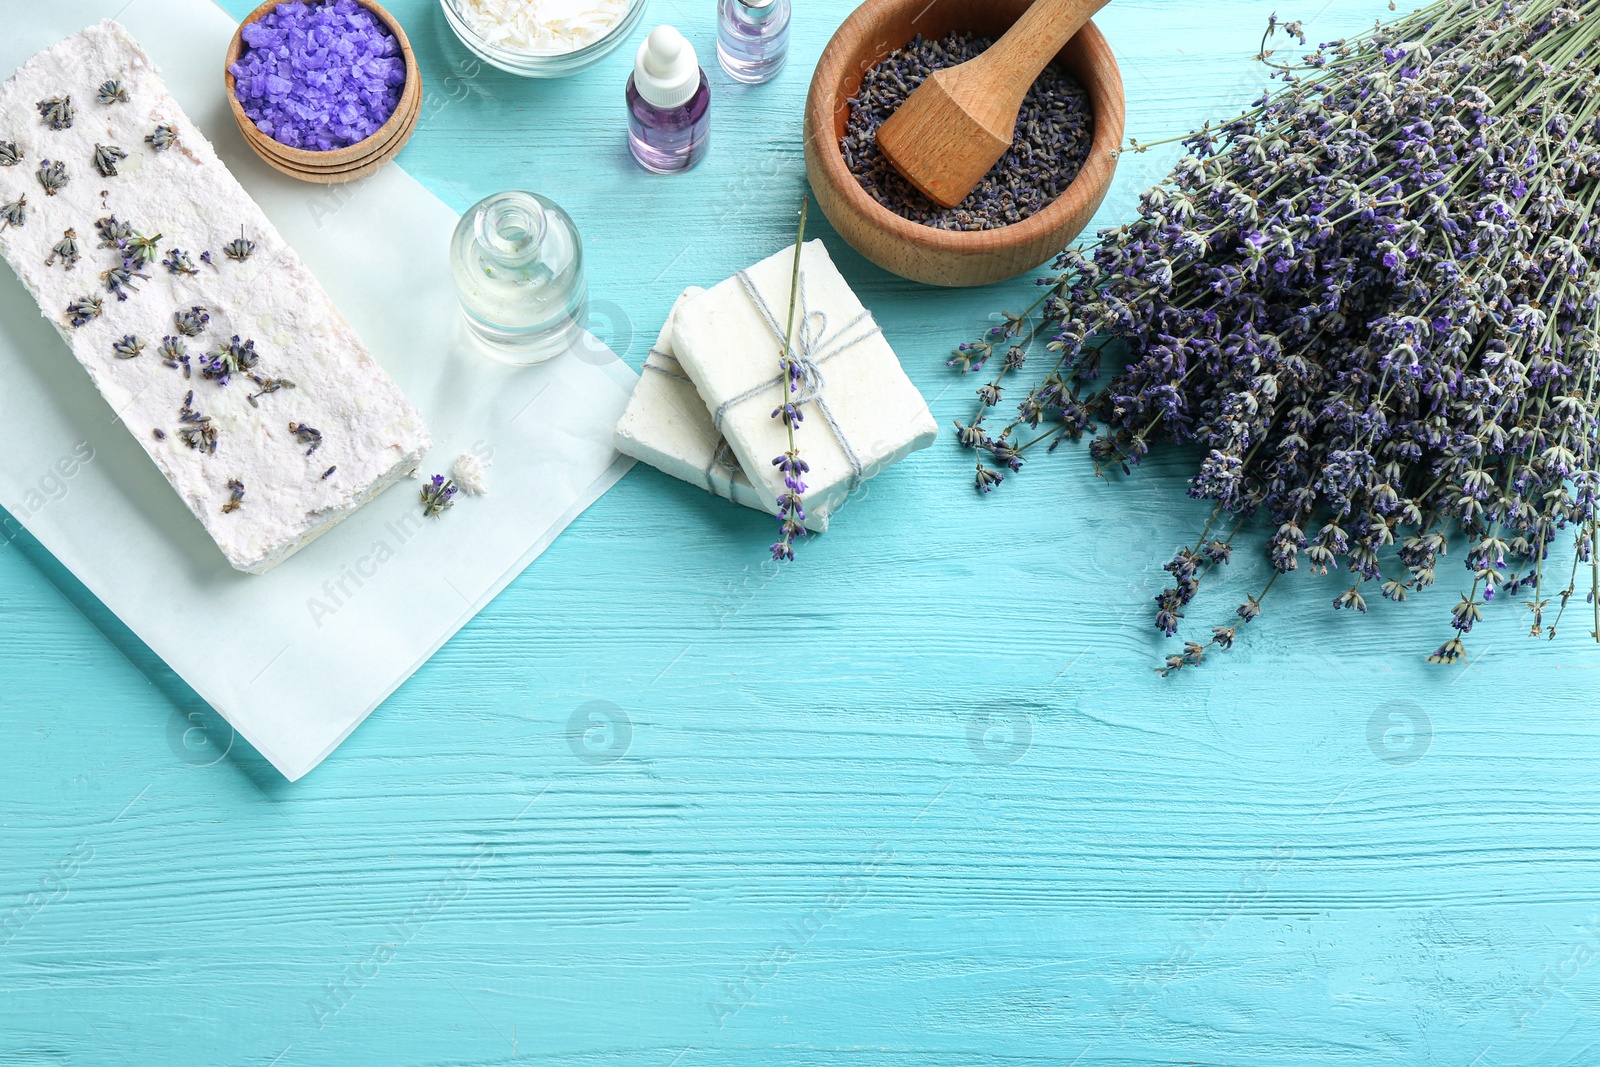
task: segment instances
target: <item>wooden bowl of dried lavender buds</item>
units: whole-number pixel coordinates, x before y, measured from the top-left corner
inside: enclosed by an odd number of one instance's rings
[[[875,148],[876,129],[932,71],[975,57],[1009,29],[1032,4],[1026,0],[867,0],[845,21],[826,48],[814,74],[806,110],[805,152],[809,179],[820,206],[839,233],[861,254],[896,275],[940,287],[972,287],[1006,280],[1036,268],[1070,244],[1087,225],[1110,189],[1124,132],[1125,102],[1121,75],[1108,43],[1091,21],[1075,36],[1031,90],[1018,125],[1018,141],[968,199],[953,209],[940,209],[907,184]]]

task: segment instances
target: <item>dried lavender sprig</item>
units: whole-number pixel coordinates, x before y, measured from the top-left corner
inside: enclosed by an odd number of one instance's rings
[[[784,476],[786,492],[779,496],[779,540],[770,547],[773,559],[778,562],[793,561],[795,541],[806,537],[804,499],[808,487],[803,479],[810,467],[801,459],[795,431],[803,420],[803,413],[791,398],[797,394],[805,378],[805,371],[794,355],[795,326],[799,299],[801,263],[809,212],[809,195],[802,200],[791,282],[791,291],[784,349],[780,358],[781,386],[784,390],[781,404],[771,417],[783,420],[787,433],[789,450],[772,461]]]
[[[69,270],[74,267],[81,257],[76,240],[76,233],[74,229],[69,228],[64,231],[63,236],[53,247],[45,262],[46,267],[53,266],[59,260],[63,268]]]
[[[18,227],[25,225],[27,212],[27,197],[25,193],[16,200],[0,206],[0,231],[13,226]]]
[[[1557,531],[1576,525],[1580,547],[1596,541],[1595,390],[1600,313],[1595,297],[1597,159],[1587,147],[1600,129],[1600,100],[1588,73],[1600,34],[1600,4],[1448,0],[1348,41],[1326,44],[1299,67],[1273,63],[1284,86],[1238,120],[1186,137],[1191,154],[1141,202],[1141,218],[1108,234],[1093,255],[1064,255],[1047,321],[1065,361],[1018,406],[1022,422],[1050,421],[1068,436],[1082,422],[1080,388],[1094,378],[1092,347],[1106,335],[1127,342],[1133,361],[1093,405],[1109,429],[1090,444],[1098,468],[1132,467],[1156,439],[1199,442],[1208,455],[1190,489],[1241,516],[1263,514],[1275,528],[1266,542],[1277,574],[1296,569],[1302,555],[1316,573],[1347,566],[1354,578],[1335,604],[1360,610],[1368,581],[1393,600],[1430,585],[1449,536],[1466,537],[1474,588],[1452,614],[1453,637],[1433,658],[1454,660],[1486,601],[1531,587],[1535,634],[1544,627],[1543,562]],[[1406,570],[1385,577],[1382,561],[1392,550]],[[1590,593],[1600,589],[1600,566],[1591,559]]]
[[[118,164],[127,158],[127,152],[114,145],[108,145],[96,144],[92,157],[92,162],[98,172],[104,177],[114,177],[118,175]]]
[[[453,481],[448,480],[442,475],[435,475],[420,489],[420,497],[425,517],[437,518],[454,505],[454,499],[458,492],[458,488]]]
[[[69,183],[70,179],[65,163],[59,160],[54,161],[46,159],[41,161],[36,177],[47,196],[54,196]]]

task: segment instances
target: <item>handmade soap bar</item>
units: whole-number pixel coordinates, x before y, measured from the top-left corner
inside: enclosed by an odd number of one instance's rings
[[[825,521],[861,482],[937,439],[937,424],[874,320],[839,273],[821,241],[811,241],[802,250],[798,309],[795,319],[795,356],[807,373],[801,391],[792,397],[805,418],[796,434],[801,456],[811,467],[805,504],[808,521]],[[795,252],[792,246],[683,304],[673,317],[673,351],[710,410],[713,423],[727,439],[767,510],[776,513],[784,478],[771,461],[788,450],[788,436],[782,421],[771,417],[788,395],[780,371],[790,300]]]
[[[421,417],[362,344],[315,280],[169,95],[149,59],[121,26],[108,21],[65,40],[29,60],[0,91],[0,250],[111,406],[237,569],[258,573],[273,567],[417,466],[431,442]]]
[[[712,425],[711,415],[694,384],[676,358],[672,344],[673,321],[679,307],[704,291],[692,286],[680,296],[644,366],[644,370],[616,431],[617,449],[668,474],[744,506],[758,510],[768,510],[724,438]],[[808,526],[819,533],[826,530],[826,516],[813,519],[808,516]]]

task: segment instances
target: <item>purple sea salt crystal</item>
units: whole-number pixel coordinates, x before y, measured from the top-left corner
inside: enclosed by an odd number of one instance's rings
[[[289,147],[326,152],[353,145],[373,135],[397,109],[407,73],[397,38],[369,11],[353,0],[283,3],[257,21],[246,26],[242,35],[246,50],[230,69],[235,79],[236,95],[247,115],[264,134]]]

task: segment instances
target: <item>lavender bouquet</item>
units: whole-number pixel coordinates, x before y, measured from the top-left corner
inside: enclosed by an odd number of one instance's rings
[[[952,364],[973,372],[998,362],[960,444],[978,451],[977,488],[988,492],[1037,448],[1088,435],[1097,470],[1129,472],[1156,442],[1187,443],[1203,453],[1188,492],[1215,505],[1207,528],[1165,566],[1174,583],[1157,598],[1156,626],[1174,636],[1208,572],[1227,563],[1242,537],[1267,552],[1273,577],[1226,622],[1166,660],[1166,672],[1200,663],[1209,648],[1229,648],[1281,576],[1299,568],[1347,574],[1332,606],[1362,612],[1373,594],[1399,601],[1433,584],[1447,546],[1461,544],[1472,584],[1451,611],[1452,634],[1429,659],[1457,663],[1487,600],[1523,598],[1535,636],[1553,636],[1584,569],[1600,641],[1597,373],[1600,369],[1600,78],[1600,0],[1441,0],[1357,38],[1327,43],[1292,67],[1261,51],[1284,84],[1239,118],[1184,138],[1188,154],[1141,201],[1138,219],[1062,256],[1039,304],[958,351]],[[1044,336],[1054,365],[1031,381],[1009,421],[995,418],[1011,379],[1027,374],[1029,341]],[[1577,551],[1568,573],[1546,573],[1552,544],[1572,536]],[[1096,392],[1103,356],[1125,350],[1125,367]],[[1283,30],[1305,42],[1299,26],[1271,22],[1268,37]]]

